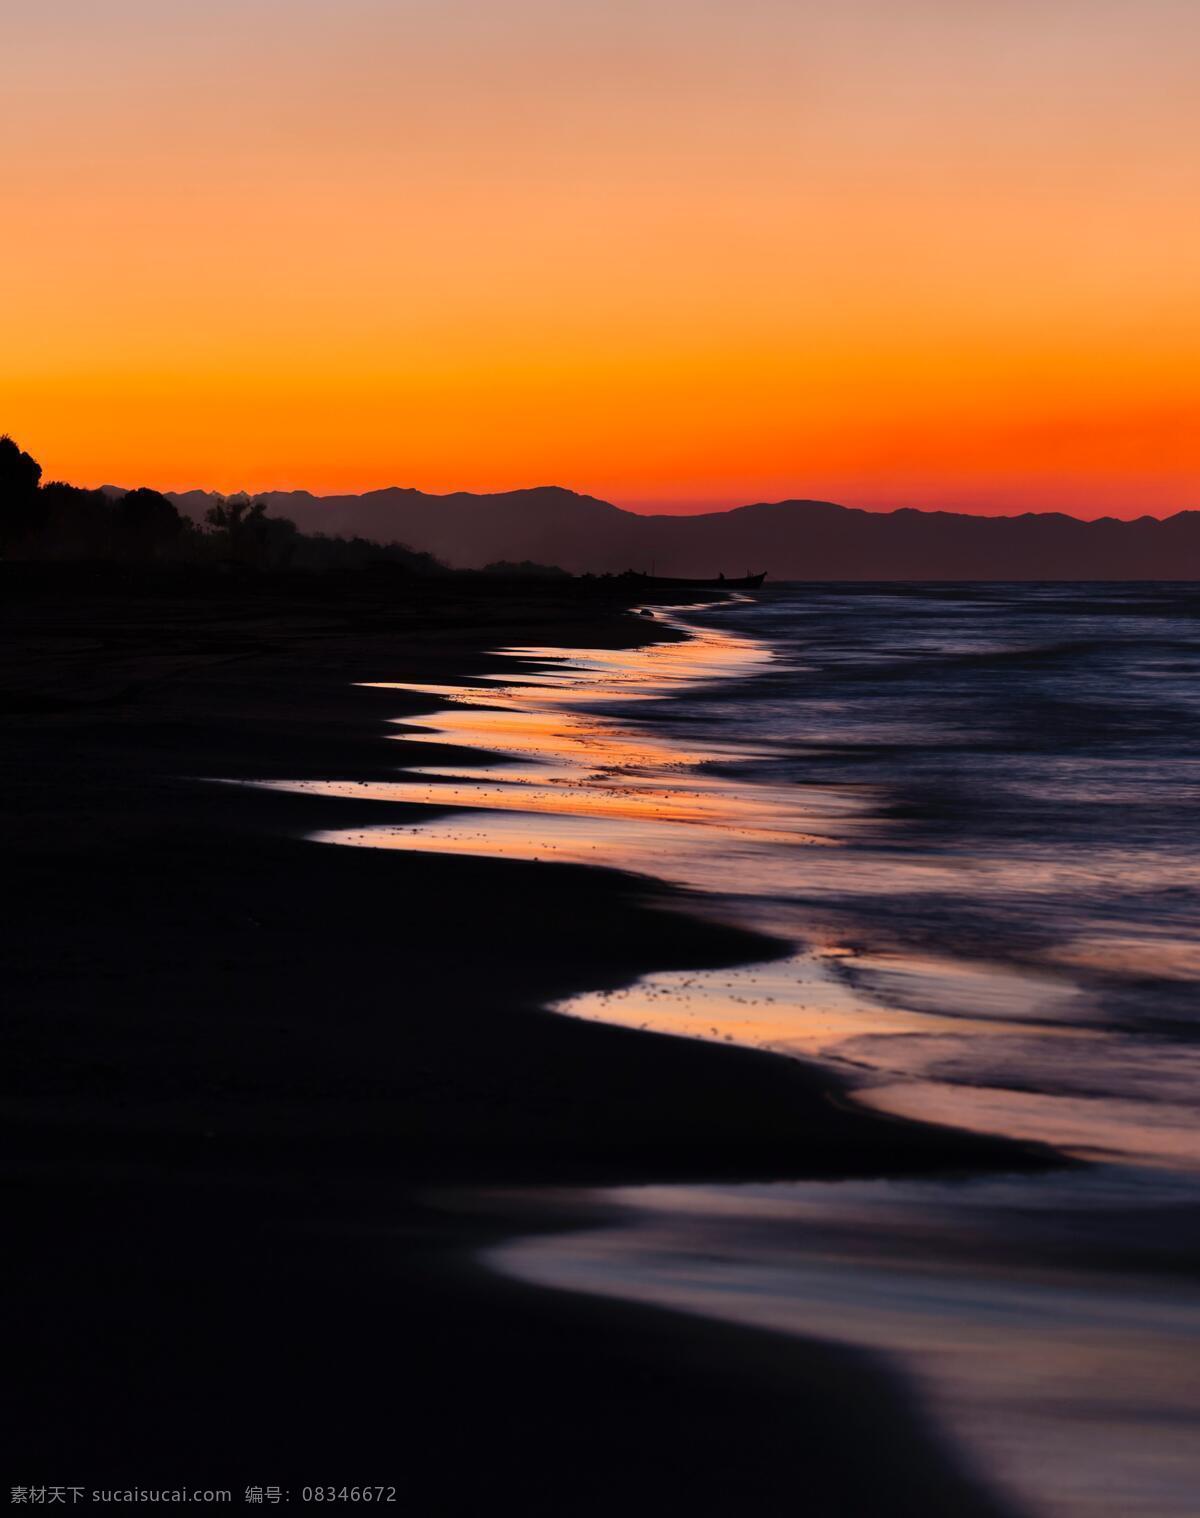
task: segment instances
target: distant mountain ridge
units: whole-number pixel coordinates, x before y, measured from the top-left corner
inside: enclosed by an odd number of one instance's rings
[[[1200,579],[1200,511],[1183,511],[1169,518],[1083,520],[1057,513],[989,517],[905,508],[881,514],[810,499],[765,502],[691,516],[643,516],[561,487],[548,486],[483,495],[459,492],[439,496],[396,486],[355,495],[316,496],[306,491],[259,491],[273,515],[288,516],[301,530],[405,543],[457,567],[476,568],[499,559],[554,564],[577,573],[651,570],[660,575],[705,576],[767,570],[773,579],[856,580],[903,579]],[[219,495],[195,490],[167,495],[183,512],[200,520]]]

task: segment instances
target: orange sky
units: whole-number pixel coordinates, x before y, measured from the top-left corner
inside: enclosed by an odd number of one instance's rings
[[[48,477],[157,486],[484,489],[557,482],[648,510],[803,495],[862,505],[1161,514],[1200,503],[1200,109],[1200,7],[1192,0],[448,0],[105,0],[30,0],[6,10],[6,89],[0,103],[4,221],[0,424],[42,460]]]

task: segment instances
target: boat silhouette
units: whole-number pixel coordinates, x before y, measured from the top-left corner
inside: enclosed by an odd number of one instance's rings
[[[767,577],[767,572],[730,578],[722,574],[715,578],[671,577],[628,571],[621,578],[635,579],[652,589],[708,589],[753,590],[760,588]]]

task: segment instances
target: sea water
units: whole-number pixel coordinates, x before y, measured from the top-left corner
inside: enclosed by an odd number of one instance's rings
[[[1026,1512],[1070,1518],[1182,1518],[1197,1511],[1200,1488],[1200,1288],[1200,1127],[1197,1123],[1200,837],[1200,599],[1192,586],[1134,585],[784,586],[724,604],[654,614],[686,638],[628,651],[513,649],[513,673],[425,691],[442,709],[395,733],[400,746],[432,734],[472,752],[462,765],[406,764],[394,783],[281,785],[436,806],[428,819],[323,835],[329,842],[605,864],[667,880],[689,892],[690,909],[771,932],[784,946],[773,961],[726,971],[654,974],[616,993],[580,995],[560,1007],[563,1014],[772,1049],[835,1067],[861,1103],[892,1114],[1042,1142],[1084,1165],[1043,1174],[846,1183],[631,1188],[606,1194],[617,1220],[599,1229],[514,1242],[492,1253],[494,1265],[531,1281],[629,1298],[875,1350],[899,1368],[968,1461]]]

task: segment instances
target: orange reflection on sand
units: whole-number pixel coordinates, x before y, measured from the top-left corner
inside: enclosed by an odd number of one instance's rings
[[[340,845],[610,867],[691,889],[696,912],[720,892],[720,914],[793,943],[797,951],[777,961],[722,971],[649,975],[623,991],[577,996],[556,1008],[567,1015],[833,1061],[874,1105],[902,1115],[1051,1142],[1080,1155],[1116,1151],[1161,1164],[1181,1164],[1196,1153],[1165,1094],[1173,1075],[1139,1057],[1150,1101],[1132,1099],[1113,1074],[1134,1056],[1101,1033],[1094,998],[1073,962],[1098,963],[1086,936],[1023,964],[956,955],[949,946],[915,950],[870,946],[869,918],[856,918],[860,943],[842,943],[837,919],[847,900],[876,902],[913,893],[962,893],[1005,898],[1024,914],[1066,895],[1100,894],[1113,877],[1162,887],[1200,882],[1200,862],[1184,851],[1091,848],[1085,854],[1009,839],[967,851],[905,847],[905,827],[871,784],[774,782],[769,762],[744,781],[746,759],[772,753],[768,738],[750,740],[712,720],[723,682],[769,671],[773,651],[753,637],[683,623],[660,611],[657,620],[690,636],[624,651],[513,649],[514,671],[453,685],[374,684],[429,697],[437,709],[425,717],[395,720],[396,754],[416,761],[384,781],[309,780],[254,783],[305,794],[397,805],[395,823],[315,832],[313,840]],[[688,742],[689,722],[656,722],[654,701],[710,686],[702,747]],[[1116,943],[1123,967],[1192,963],[1188,944]],[[1030,1069],[1045,1072],[1061,1095],[1044,1099],[1023,1089]],[[435,764],[419,763],[429,742],[439,745]],[[820,713],[805,734],[819,743]]]
[[[577,776],[581,764],[610,773],[660,772],[694,768],[710,756],[702,752],[654,743],[651,738],[631,735],[593,717],[569,711],[552,712],[493,709],[480,712],[452,708],[427,721],[425,733],[402,732],[396,735],[397,742],[422,742],[433,736],[456,744],[502,756],[503,763],[479,766],[478,770],[499,770],[508,778],[547,779],[551,772],[564,776]],[[416,772],[423,774],[460,773],[454,767],[420,765]],[[525,761],[525,768],[516,767],[513,761]]]
[[[514,835],[496,842],[495,854],[522,858],[537,853],[544,843],[554,842],[546,820],[555,817],[709,826],[728,830],[740,841],[774,842],[781,832],[800,844],[830,843],[818,833],[799,831],[793,819],[779,819],[769,806],[756,799],[732,797],[717,789],[662,787],[633,780],[618,788],[601,775],[593,782],[577,781],[568,786],[533,785],[517,780],[496,784],[438,782],[430,784],[420,782],[341,787],[320,782],[276,787],[329,795],[351,795],[355,797],[487,811],[511,811],[537,815],[524,823],[526,842],[523,850]],[[450,839],[443,822],[421,825],[427,838]],[[387,846],[385,837],[362,833],[357,840]],[[402,846],[414,847],[412,829],[405,829]],[[566,846],[570,833],[560,834],[559,847]]]
[[[831,948],[793,955],[781,960],[715,971],[663,972],[644,976],[631,987],[576,995],[555,1007],[568,1015],[637,1029],[769,1049],[792,1055],[821,1056],[845,1064],[856,1063],[846,1045],[855,1038],[957,1033],[962,1027],[961,1019],[910,1010],[880,1001],[830,972],[831,960],[851,957]],[[1015,1032],[1018,1025],[998,1019],[972,1019],[975,1033]]]
[[[728,680],[767,667],[773,652],[753,638],[711,629],[690,631],[689,637],[616,652],[527,648],[504,650],[525,667],[515,676],[491,676],[463,686],[370,682],[372,688],[416,692],[447,704],[426,718],[397,720],[396,742],[409,746],[437,742],[463,750],[463,762],[409,765],[395,781],[271,781],[257,784],[298,793],[449,809],[454,814],[412,823],[318,833],[320,841],[362,846],[596,864],[659,875],[699,888],[710,885],[715,861],[730,890],[759,891],[779,865],[779,842],[827,847],[840,842],[864,811],[864,787],[736,785],[701,768],[725,757],[747,759],[749,746],[706,742],[703,750],[622,720],[614,705],[654,701],[678,689]],[[675,618],[658,612],[659,621],[670,626]]]
[[[1200,1132],[1194,1103],[1179,1103],[1080,1097],[933,1081],[908,1080],[857,1092],[857,1098],[866,1105],[891,1115],[984,1133],[1048,1143],[1066,1153],[1088,1160],[1135,1160],[1173,1168],[1200,1169]]]

